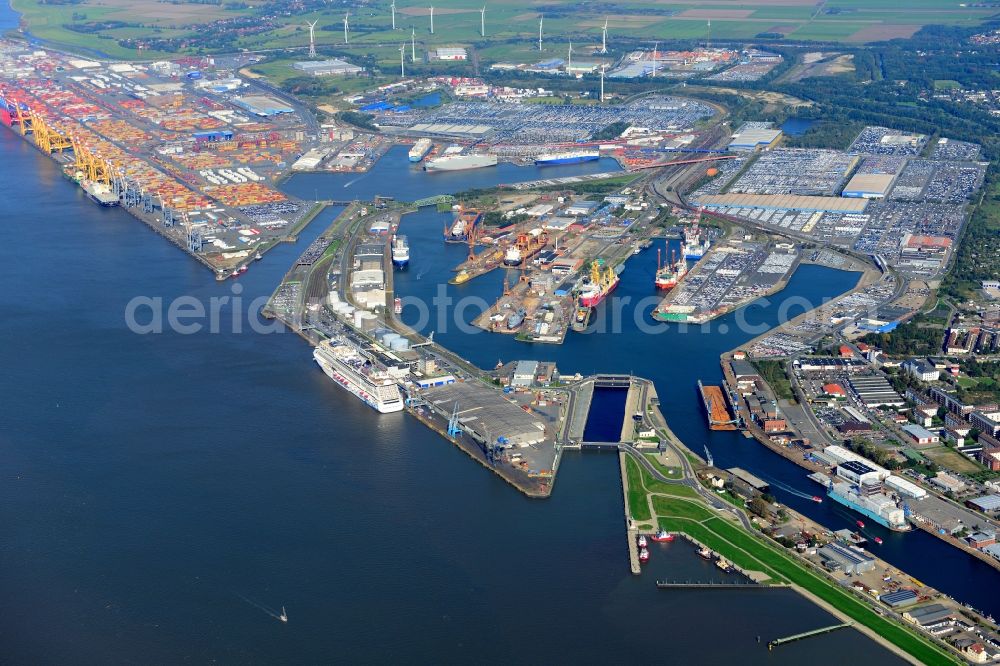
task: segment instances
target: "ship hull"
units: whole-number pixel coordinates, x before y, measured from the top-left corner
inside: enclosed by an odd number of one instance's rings
[[[578,156],[548,159],[535,159],[535,165],[542,166],[576,164],[586,162],[596,161],[599,160],[599,155],[583,155]]]
[[[392,260],[393,265],[397,268],[403,269],[407,267],[409,263],[409,258],[401,259],[403,258],[395,258],[395,256]]]
[[[840,504],[874,521],[885,528],[895,531],[903,532],[911,530],[909,525],[900,526],[889,523],[889,521],[877,513],[871,510],[857,504],[848,498],[842,496],[829,488],[827,496]]]
[[[616,289],[620,281],[616,279],[606,290],[600,291],[593,295],[581,296],[579,300],[581,307],[595,307],[599,304]]]
[[[347,374],[340,371],[328,361],[314,354],[314,359],[326,375],[337,384],[352,394],[367,405],[380,413],[392,413],[402,411],[404,407],[402,400],[387,404],[377,399],[366,392],[351,379]]]

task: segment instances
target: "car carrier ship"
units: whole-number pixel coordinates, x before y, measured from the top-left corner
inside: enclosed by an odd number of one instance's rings
[[[326,375],[343,388],[347,390],[378,412],[387,413],[402,411],[404,407],[403,397],[395,380],[359,350],[346,342],[334,340],[320,342],[314,351],[314,359]]]
[[[539,166],[575,164],[585,162],[600,160],[600,155],[598,150],[587,150],[585,151],[574,151],[544,154],[538,156],[535,160],[535,164]]]

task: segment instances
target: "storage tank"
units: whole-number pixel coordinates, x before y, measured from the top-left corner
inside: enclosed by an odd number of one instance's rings
[[[392,343],[396,340],[400,339],[401,337],[398,333],[390,332],[382,338],[382,344],[387,348],[391,348]]]
[[[363,331],[373,331],[377,326],[377,317],[374,313],[364,310],[356,310],[353,315],[353,320],[355,327]]]
[[[381,342],[385,342],[385,338],[389,335],[393,334],[393,330],[385,328],[380,328],[375,330],[375,337],[376,341]]]
[[[392,351],[405,351],[409,349],[410,345],[409,340],[400,336],[399,338],[393,340],[390,346]]]

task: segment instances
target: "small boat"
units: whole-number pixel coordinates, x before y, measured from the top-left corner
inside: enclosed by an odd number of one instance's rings
[[[648,561],[650,557],[649,551],[644,548],[639,551],[639,562],[644,563]]]
[[[865,526],[864,522],[860,520],[857,520],[856,523],[858,527],[863,529]]]
[[[288,618],[287,613],[284,606],[282,606],[282,611],[280,617],[279,615],[279,620],[283,622],[283,623],[287,623],[288,622]]]
[[[644,549],[647,547],[648,543],[646,538],[645,535],[639,535],[637,543],[639,548]]]
[[[393,310],[395,314],[402,314],[403,306],[401,298],[397,297],[394,300],[394,305]]]
[[[713,555],[712,551],[707,548],[700,548],[697,552],[700,557],[707,560],[711,560]]]
[[[255,260],[261,260],[263,257],[263,255],[259,252],[257,252],[255,256]]]
[[[725,572],[730,573],[734,570],[733,566],[724,558],[720,556],[716,561],[716,566],[721,570]]]
[[[883,542],[883,540],[879,537],[874,537],[873,540],[876,544],[881,545]]]
[[[652,541],[657,542],[670,542],[674,540],[674,535],[662,529],[654,535],[650,537]]]
[[[823,499],[819,496],[813,496],[812,499],[813,502],[818,503],[822,503]]]

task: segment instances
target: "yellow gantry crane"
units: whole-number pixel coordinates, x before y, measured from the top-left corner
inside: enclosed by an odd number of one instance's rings
[[[94,182],[99,182],[111,186],[112,176],[115,171],[114,166],[92,151],[75,135],[71,140],[71,144],[74,154],[74,166],[81,178]]]
[[[36,145],[44,152],[48,153],[55,152],[62,152],[72,147],[72,142],[69,136],[60,131],[54,124],[49,124],[43,116],[33,111],[29,110],[29,121]]]

